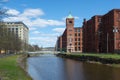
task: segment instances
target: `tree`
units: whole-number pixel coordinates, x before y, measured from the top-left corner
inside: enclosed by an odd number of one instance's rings
[[[29,43],[28,47],[28,51],[41,51],[42,47],[41,49],[38,45],[30,45]]]
[[[16,36],[14,32],[8,30],[5,24],[5,22],[3,22],[3,18],[10,16],[7,14],[7,9],[4,9],[0,8],[0,54],[2,49],[3,51],[4,49],[5,53],[6,53],[10,51],[14,52],[22,50],[21,49],[21,45],[22,41],[20,40],[18,36]]]
[[[7,14],[8,9],[2,8],[0,8],[0,22],[2,22],[4,18],[9,16],[9,14]]]

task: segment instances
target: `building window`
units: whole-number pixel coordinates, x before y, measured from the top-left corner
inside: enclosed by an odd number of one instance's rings
[[[120,14],[118,14],[117,22],[118,21],[120,21]]]
[[[80,42],[77,44],[80,45]]]
[[[69,31],[72,31],[72,29],[69,29]]]
[[[75,47],[75,51],[77,51],[77,47]]]
[[[12,31],[14,31],[14,28],[12,28]]]
[[[18,30],[18,28],[15,29]]]
[[[77,29],[75,29],[75,32],[77,32]]]
[[[77,36],[76,32],[75,35],[76,36]]]
[[[80,29],[78,29],[78,32],[80,32]]]
[[[70,37],[69,42],[72,42],[72,38],[71,39]]]
[[[75,41],[77,41],[77,38],[75,38]]]
[[[80,33],[77,35],[80,36]]]
[[[78,38],[78,41],[80,41],[80,38]]]
[[[98,18],[98,22],[101,23],[101,18]]]
[[[69,23],[72,23],[72,21],[69,21]]]
[[[77,43],[74,44],[77,45]]]

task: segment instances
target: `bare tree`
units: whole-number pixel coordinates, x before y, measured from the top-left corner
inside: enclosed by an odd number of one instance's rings
[[[0,54],[2,49],[3,50],[6,52],[6,53],[10,51],[14,52],[22,50],[21,49],[21,41],[18,36],[16,36],[14,32],[8,30],[5,24],[5,22],[3,22],[3,20],[4,18],[9,16],[7,13],[8,9],[6,9],[0,8]]]

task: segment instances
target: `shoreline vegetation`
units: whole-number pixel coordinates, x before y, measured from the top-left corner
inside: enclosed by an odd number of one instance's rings
[[[22,55],[12,55],[1,58],[0,59],[0,80],[32,80],[32,79],[25,70],[25,64],[24,66],[25,62],[26,56],[25,58],[24,54],[20,54]]]
[[[118,54],[102,54],[88,53],[80,53],[82,54],[78,53],[74,53],[70,54],[68,53],[62,54],[64,53],[60,53],[56,55],[63,58],[67,58],[79,61],[93,63],[99,64],[103,64],[108,65],[114,67],[119,67],[120,69],[120,55]]]

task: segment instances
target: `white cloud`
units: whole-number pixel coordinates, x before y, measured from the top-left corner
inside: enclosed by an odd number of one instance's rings
[[[47,27],[54,26],[52,27],[59,26],[65,26],[65,22],[62,20],[45,19],[40,17],[43,16],[45,13],[40,9],[26,9],[22,12],[19,11],[14,9],[11,9],[7,12],[10,14],[15,15],[17,16],[12,16],[8,18],[3,19],[6,21],[11,21],[9,22],[16,21],[21,21],[25,23],[29,28],[30,32],[30,36],[29,40],[30,38],[30,43],[33,44],[38,44],[40,47],[40,45],[45,46],[54,46],[56,42],[57,36],[61,35],[60,34],[60,32],[61,32],[65,29],[59,28],[53,29],[53,31],[57,32],[55,33],[49,33],[51,34],[47,33],[43,33],[38,30],[39,28],[43,27]]]
[[[76,19],[81,19],[77,16],[73,17]]]
[[[51,37],[45,36],[47,37],[31,37],[30,40],[31,44],[38,44],[39,46],[48,47],[53,46],[54,47],[55,46],[55,42],[57,39],[57,37]]]
[[[31,17],[31,18],[40,16],[44,15],[44,12],[40,9],[25,9],[23,13],[20,15],[26,17]]]
[[[10,14],[15,15],[19,15],[17,16],[10,17],[3,19],[6,21],[20,21],[24,22],[27,26],[31,27],[35,26],[33,27],[40,27],[55,26],[62,26],[66,24],[62,21],[56,20],[43,19],[41,18],[40,17],[45,14],[44,13],[41,9],[25,9],[24,12],[20,13],[20,12],[14,9],[11,9],[7,12]]]
[[[65,29],[66,28],[55,28],[52,30],[59,33],[63,33]]]
[[[19,15],[20,13],[20,12],[14,9],[9,9],[7,12],[7,14],[14,15]]]

